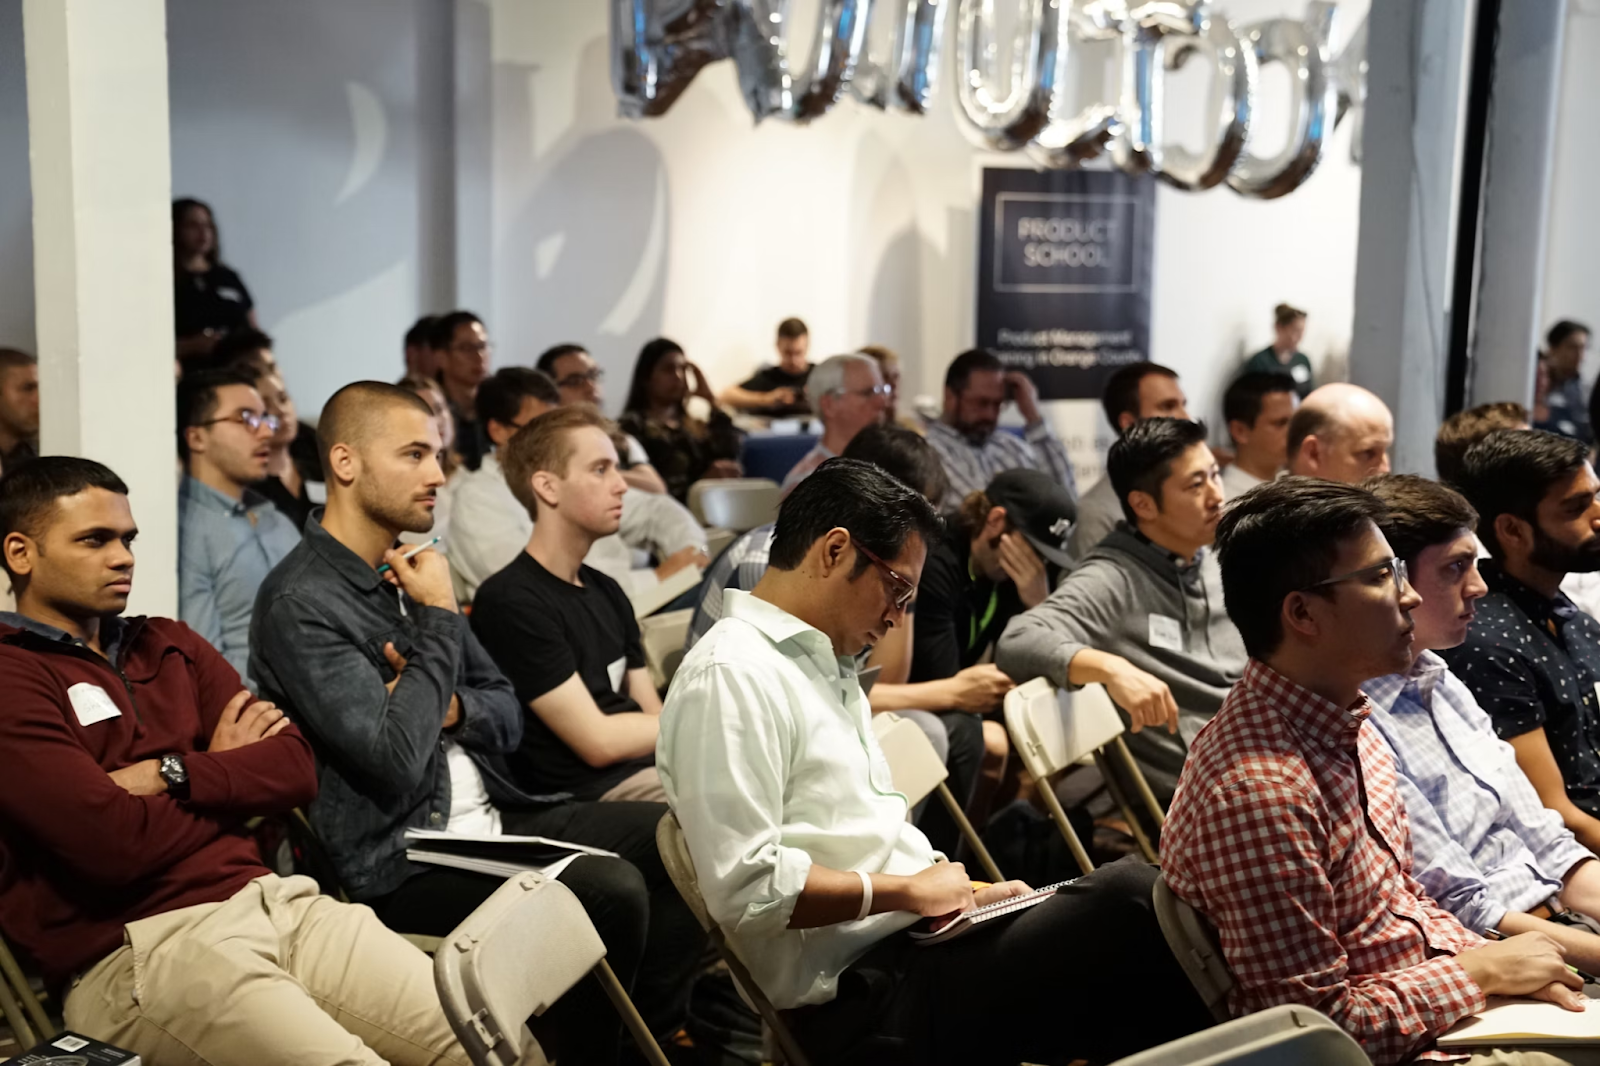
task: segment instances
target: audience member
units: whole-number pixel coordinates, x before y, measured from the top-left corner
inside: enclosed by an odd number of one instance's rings
[[[869,356],[858,353],[831,357],[812,369],[806,385],[806,396],[811,408],[822,422],[823,431],[816,445],[789,471],[782,484],[785,495],[823,462],[840,454],[861,429],[883,422],[888,400],[888,386],[884,384],[876,362]]]
[[[914,412],[899,409],[898,405],[901,376],[901,360],[897,353],[882,345],[867,345],[859,349],[860,354],[868,355],[877,362],[882,380],[888,388],[888,402],[885,411],[885,420],[888,424],[901,426],[920,434],[924,432],[923,422]]]
[[[260,330],[247,325],[236,328],[221,336],[215,343],[205,364],[213,368],[239,371],[247,373],[253,377],[277,368],[272,337]]]
[[[1393,418],[1384,402],[1366,389],[1347,383],[1331,383],[1317,389],[1306,398],[1289,423],[1288,437],[1289,473],[1351,484],[1390,471],[1389,451],[1394,441]]]
[[[40,963],[48,988],[64,991],[65,1025],[133,1052],[147,1062],[224,1062],[468,1064],[441,1010],[428,957],[377,923],[371,911],[322,895],[309,877],[279,878],[264,866],[243,822],[310,803],[318,789],[312,750],[281,710],[250,695],[229,663],[181,623],[161,618],[122,618],[132,587],[136,529],[123,481],[97,462],[53,455],[19,467],[0,479],[0,528],[4,566],[19,592],[19,612],[0,615],[0,669],[7,681],[0,736],[11,762],[0,786],[0,816],[6,823],[0,908],[5,935]]]
[[[406,332],[403,340],[405,376],[420,378],[433,378],[440,369],[436,362],[431,336],[437,321],[437,315],[422,315]]]
[[[1288,374],[1292,380],[1299,399],[1305,400],[1315,387],[1310,359],[1298,350],[1304,336],[1307,313],[1284,302],[1274,308],[1274,343],[1253,356],[1246,362],[1241,374],[1260,373]]]
[[[1200,423],[1155,417],[1135,423],[1110,447],[1107,472],[1123,505],[1124,521],[1073,569],[1044,603],[1024,613],[1007,629],[997,648],[996,663],[1018,683],[1043,675],[1060,688],[1102,683],[1132,725],[1128,745],[1158,796],[1171,796],[1193,737],[1214,714],[1245,669],[1246,655],[1239,633],[1222,609],[1221,571],[1210,547],[1222,511],[1223,495],[1216,466]]]
[[[220,238],[211,208],[205,202],[183,197],[172,202],[176,351],[180,362],[208,356],[221,336],[244,326],[259,328],[250,293],[237,273],[221,261]]]
[[[808,360],[809,334],[806,324],[798,318],[790,317],[779,324],[775,345],[778,356],[777,364],[764,367],[740,385],[726,388],[718,399],[724,407],[766,417],[781,418],[802,416],[811,412],[805,390],[812,367]]]
[[[1450,415],[1441,424],[1436,436],[1434,453],[1436,470],[1440,481],[1456,487],[1461,483],[1464,457],[1470,447],[1498,429],[1525,430],[1531,428],[1526,407],[1514,401],[1485,404]]]
[[[16,349],[0,348],[0,472],[15,466],[37,454],[40,419],[38,366],[35,357]]]
[[[999,472],[1012,469],[1038,469],[1047,472],[1076,496],[1072,467],[1065,449],[1041,414],[1035,386],[1026,373],[1005,370],[999,358],[985,349],[971,349],[956,357],[946,371],[941,418],[927,426],[927,439],[941,458],[950,484],[942,509],[956,510],[969,493],[982,490]],[[1001,411],[1007,402],[1014,402],[1026,425],[1022,437],[997,429]]]
[[[1221,479],[1225,498],[1235,498],[1256,485],[1276,478],[1287,465],[1288,426],[1300,403],[1293,379],[1284,373],[1251,371],[1242,375],[1229,386],[1223,397],[1223,411],[1229,435],[1235,451],[1235,460],[1222,471]]]
[[[553,378],[559,392],[561,405],[588,404],[600,409],[604,408],[604,397],[601,385],[605,373],[586,349],[579,345],[567,343],[548,348],[539,358],[536,368]],[[622,474],[629,487],[640,491],[659,494],[666,492],[665,484],[650,462],[648,454],[639,440],[631,434],[622,433],[627,450],[618,449],[623,463]]]
[[[1213,720],[1195,739],[1162,833],[1162,874],[1173,891],[1211,921],[1234,982],[1227,1001],[1236,1017],[1286,1002],[1318,1009],[1358,1041],[1376,1066],[1403,1062],[1433,1051],[1433,1040],[1457,1022],[1484,1009],[1488,995],[1535,995],[1579,1011],[1582,980],[1564,965],[1561,946],[1540,932],[1489,944],[1436,904],[1412,875],[1410,834],[1392,759],[1377,730],[1364,728],[1373,706],[1360,689],[1367,681],[1411,667],[1413,611],[1421,601],[1376,523],[1384,518],[1383,503],[1355,486],[1289,476],[1257,487],[1229,505],[1216,530],[1227,609],[1241,634],[1251,662]],[[1514,1060],[1475,1055],[1475,1065]]]
[[[263,400],[267,414],[277,419],[278,427],[270,439],[266,478],[253,486],[299,529],[303,529],[307,518],[316,505],[309,486],[322,481],[320,462],[315,450],[315,430],[299,421],[296,407],[278,371],[274,370],[258,376],[255,385]],[[309,457],[302,443],[308,439],[311,446]]]
[[[1582,441],[1540,431],[1494,431],[1466,452],[1458,487],[1479,515],[1478,535],[1492,557],[1480,567],[1489,592],[1479,603],[1464,644],[1440,653],[1491,719],[1498,735],[1511,743],[1519,763],[1545,805],[1553,809],[1586,847],[1600,850],[1600,754],[1592,739],[1600,730],[1596,685],[1600,682],[1600,623],[1575,607],[1559,588],[1566,574],[1600,570],[1600,487]]]
[[[664,337],[645,343],[637,359],[620,427],[642,443],[652,466],[662,477],[671,496],[685,503],[690,484],[704,478],[740,477],[740,438],[728,415],[718,408],[704,374],[688,360],[680,346]],[[685,402],[691,395],[702,399],[709,409],[709,420],[702,420],[688,413]],[[692,390],[688,382],[691,373],[695,381]]]
[[[1140,421],[1157,417],[1187,419],[1186,399],[1175,371],[1151,362],[1139,362],[1120,368],[1109,377],[1102,396],[1102,403],[1108,422],[1120,437]],[[1124,508],[1107,473],[1078,500],[1078,519],[1069,544],[1069,551],[1074,558],[1082,559],[1124,519]]]
[[[484,323],[471,311],[457,310],[441,316],[434,323],[431,339],[437,371],[436,376],[454,422],[455,451],[468,469],[476,470],[489,445],[483,428],[476,418],[474,400],[478,386],[490,372],[492,349]]]
[[[449,533],[453,514],[456,491],[467,473],[462,457],[456,449],[456,422],[442,387],[436,379],[407,377],[397,382],[398,386],[417,395],[430,409],[442,445],[438,458],[446,483],[437,491],[432,534],[442,537]],[[402,539],[414,543],[420,543],[416,535],[402,534]],[[320,473],[320,456],[317,466]]]
[[[588,805],[526,792],[514,783],[502,757],[519,746],[524,720],[515,694],[458,611],[444,555],[427,549],[406,560],[394,546],[400,532],[429,532],[435,493],[445,479],[436,458],[441,449],[433,414],[415,393],[379,382],[356,382],[333,395],[319,424],[329,491],[327,509],[308,523],[304,542],[274,570],[262,589],[252,630],[251,672],[276,702],[305,730],[317,752],[321,789],[308,814],[351,900],[368,904],[389,927],[423,935],[446,935],[501,884],[500,878],[408,861],[405,831],[413,827],[465,833],[539,835],[620,851],[642,865],[660,861],[637,843],[663,811],[658,805],[596,815]],[[665,898],[641,866],[616,858],[584,855],[558,875],[583,903],[607,947],[607,958],[625,987],[633,984],[647,924],[653,935],[670,933],[672,922],[651,923],[646,910]],[[531,1023],[548,1057],[559,1061],[614,1062],[618,1045],[616,1019],[597,984],[584,983]],[[687,978],[683,960],[652,946],[658,965],[640,974],[639,1005],[657,1033],[680,1021]],[[678,939],[671,952],[697,954],[697,941]]]
[[[1552,326],[1546,337],[1546,347],[1541,357],[1548,371],[1549,383],[1544,399],[1546,410],[1544,417],[1534,423],[1534,428],[1575,438],[1587,444],[1594,443],[1588,404],[1583,394],[1580,374],[1590,335],[1589,329],[1582,324],[1563,319]]]
[[[1415,627],[1411,669],[1367,682],[1362,687],[1372,702],[1371,722],[1387,743],[1398,770],[1398,787],[1411,827],[1416,876],[1429,895],[1476,933],[1542,931],[1563,945],[1570,961],[1589,972],[1600,967],[1600,938],[1589,928],[1561,924],[1565,919],[1600,915],[1600,863],[1542,802],[1516,761],[1514,749],[1496,737],[1488,717],[1437,652],[1464,642],[1478,602],[1488,591],[1477,570],[1476,513],[1461,495],[1438,483],[1410,475],[1384,475],[1365,484],[1389,509],[1379,526],[1423,601],[1411,614]]]
[[[869,465],[843,458],[828,461],[794,490],[781,507],[769,568],[752,593],[727,592],[727,614],[686,657],[669,692],[659,746],[660,774],[685,837],[710,915],[724,929],[760,986],[779,1009],[806,1007],[790,1017],[813,1060],[830,1063],[920,1063],[1110,1060],[1206,1024],[1149,911],[1154,869],[1132,862],[1105,867],[1002,923],[1005,927],[919,951],[903,932],[923,918],[937,919],[1028,891],[1017,881],[976,890],[961,863],[946,862],[908,821],[905,797],[893,790],[856,675],[855,656],[903,621],[930,545],[943,536],[938,514],[916,491]],[[1127,992],[1132,983],[1164,989],[1162,1010],[1150,1011]],[[1097,960],[1093,966],[1061,965],[1066,956]]]
[[[186,471],[179,487],[179,538],[178,571],[180,619],[218,650],[239,675],[248,677],[250,623],[258,591],[270,571],[300,542],[295,523],[252,487],[266,476],[271,440],[280,427],[247,376],[229,371],[200,371],[185,375],[177,389],[178,453]]]
[[[523,426],[559,405],[560,393],[545,373],[523,367],[506,367],[490,376],[478,390],[477,414],[492,444],[478,471],[464,472],[451,488],[452,510],[458,517],[447,551],[460,597],[472,603],[481,584],[518,558],[526,547],[533,529],[533,518],[508,485],[500,457],[508,443]],[[629,489],[624,498],[620,530],[596,540],[584,562],[608,576],[633,597],[688,567],[706,564],[706,534],[687,509],[670,497]],[[635,567],[635,550],[661,557],[658,566]]]

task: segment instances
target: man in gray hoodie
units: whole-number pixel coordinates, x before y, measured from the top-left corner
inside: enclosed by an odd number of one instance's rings
[[[1247,657],[1241,638],[1224,610],[1219,566],[1209,550],[1224,503],[1218,467],[1205,442],[1205,428],[1196,422],[1156,417],[1135,424],[1109,449],[1108,472],[1126,520],[1088,554],[1046,601],[1017,617],[1002,636],[996,652],[997,665],[1019,683],[1041,675],[1063,688],[1102,683],[1130,724],[1129,748],[1163,802],[1172,794],[1191,739],[1219,708],[1230,686],[1242,676]]]

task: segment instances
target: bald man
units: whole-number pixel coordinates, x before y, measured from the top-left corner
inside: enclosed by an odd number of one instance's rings
[[[1382,400],[1366,389],[1347,383],[1332,383],[1316,389],[1308,395],[1291,421],[1288,432],[1289,473],[1352,484],[1390,471],[1389,451],[1395,441],[1392,415]]]

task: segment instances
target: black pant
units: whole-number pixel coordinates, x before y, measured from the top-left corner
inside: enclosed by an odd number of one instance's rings
[[[948,734],[947,784],[957,802],[964,809],[969,805],[977,782],[984,754],[983,721],[979,715],[965,712],[953,711],[937,714]],[[963,843],[959,828],[942,801],[933,796],[928,802],[917,821],[918,826],[928,838],[933,847],[951,858],[956,857]]]
[[[921,949],[902,932],[882,941],[842,975],[834,1002],[789,1013],[799,1038],[813,1061],[833,1066],[974,1064],[1063,1063],[1079,1057],[1105,1063],[1210,1026],[1213,1020],[1167,948],[1150,902],[1156,869],[1132,858],[1101,868],[1033,908],[944,944]]]

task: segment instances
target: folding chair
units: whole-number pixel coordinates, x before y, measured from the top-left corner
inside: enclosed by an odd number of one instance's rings
[[[768,1063],[783,1062],[790,1066],[808,1066],[808,1060],[777,1010],[756,983],[717,923],[712,920],[698,886],[698,880],[681,827],[674,813],[669,810],[658,824],[656,838],[664,866],[679,893],[705,931],[729,969],[740,995],[760,1016],[764,1024],[764,1061]]]
[[[3,938],[0,938],[0,982],[0,1007],[20,1047],[25,1050],[44,1040],[52,1039],[59,1032],[18,961]]]
[[[1319,1011],[1296,1005],[1280,1005],[1191,1035],[1119,1060],[1112,1066],[1370,1066],[1370,1061],[1355,1040]]]
[[[925,733],[912,721],[892,713],[873,715],[873,729],[889,765],[895,788],[905,794],[912,809],[931,793],[936,792],[956,823],[962,835],[990,879],[997,883],[1005,879],[946,783],[948,771]]]
[[[692,608],[653,615],[639,621],[643,650],[652,681],[658,690],[666,689],[683,657],[686,639],[695,613]]]
[[[689,486],[688,501],[690,510],[703,525],[731,530],[740,533],[775,520],[782,492],[777,482],[762,478],[738,478],[734,479],[704,479]]]
[[[595,974],[648,1062],[655,1066],[669,1066],[666,1058],[605,958],[605,947],[581,904],[567,886],[530,871],[509,879],[447,937],[434,957],[435,982],[448,1021],[475,1066],[516,1066],[534,1040],[525,1020],[540,1015],[588,974]]]
[[[1163,877],[1158,877],[1154,886],[1153,903],[1158,922],[1171,951],[1206,1006],[1220,1023],[1230,1019],[1227,998],[1234,982],[1211,927],[1199,913],[1173,893]]]
[[[1158,861],[1157,853],[1113,775],[1104,749],[1115,747],[1158,827],[1164,822],[1164,813],[1123,741],[1124,726],[1111,699],[1101,685],[1086,685],[1075,693],[1060,692],[1042,676],[1007,692],[1004,703],[1005,723],[1013,745],[1083,872],[1087,873],[1094,868],[1080,839],[1070,824],[1052,785],[1053,776],[1091,756],[1107,787],[1122,812],[1142,852],[1152,862]]]

